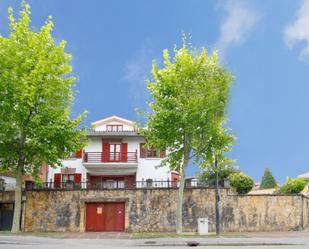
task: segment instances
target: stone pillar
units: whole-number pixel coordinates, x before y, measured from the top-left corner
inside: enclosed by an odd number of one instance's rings
[[[85,224],[85,202],[82,202],[80,208],[80,224],[79,231],[81,232],[85,232],[86,229],[84,228],[86,227]]]

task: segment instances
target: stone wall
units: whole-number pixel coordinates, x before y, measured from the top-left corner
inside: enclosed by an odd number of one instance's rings
[[[135,232],[167,231],[171,232],[175,231],[175,216],[177,193],[178,189],[142,189],[138,190],[86,190],[64,191],[36,191],[26,192],[26,203],[24,213],[24,231],[85,231],[85,211],[86,203],[95,202],[125,201],[125,225],[126,231]],[[298,230],[309,225],[309,200],[301,196],[273,195],[240,196],[232,194],[228,189],[221,189],[220,193],[221,203],[220,202],[222,231],[277,231]],[[194,188],[185,190],[185,195],[183,209],[183,221],[184,231],[193,232],[197,230],[197,218],[204,217],[209,217],[209,231],[215,231],[215,189],[198,189]]]

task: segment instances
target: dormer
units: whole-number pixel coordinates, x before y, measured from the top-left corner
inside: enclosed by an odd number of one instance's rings
[[[135,131],[135,127],[134,122],[131,121],[117,116],[112,116],[96,121],[91,124],[94,131],[114,132],[133,131]]]

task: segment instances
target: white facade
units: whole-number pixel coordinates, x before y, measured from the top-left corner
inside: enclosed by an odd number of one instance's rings
[[[5,183],[5,184],[14,186],[16,185],[16,181],[15,177],[5,176],[0,176],[0,179],[3,179]]]
[[[171,174],[168,166],[160,166],[162,158],[141,158],[141,152],[140,150],[141,144],[145,143],[145,138],[139,135],[133,122],[116,116],[114,116],[92,123],[93,131],[88,134],[89,143],[85,147],[83,151],[83,158],[72,158],[62,161],[62,168],[49,168],[48,177],[50,182],[55,182],[55,174],[63,173],[66,168],[71,170],[71,172],[80,173],[82,182],[89,182],[89,176],[102,176],[106,177],[111,176],[124,176],[131,175],[135,176],[135,181],[145,181],[150,178],[154,181],[171,181]],[[115,149],[120,156],[124,154],[122,150],[122,144],[126,144],[126,159],[128,160],[110,161],[104,162],[99,159],[104,156],[103,149],[103,144],[107,141],[117,141],[115,142],[110,142],[117,145],[108,150],[111,155]],[[121,152],[119,149],[121,146]]]

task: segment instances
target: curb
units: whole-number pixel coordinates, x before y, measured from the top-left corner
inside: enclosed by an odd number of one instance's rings
[[[202,246],[299,246],[304,245],[306,244],[295,243],[267,242],[233,242],[225,242],[227,243],[221,242],[209,242],[209,243],[194,241],[177,242],[169,243],[159,243],[155,241],[144,241],[146,242],[139,244],[134,245],[137,246],[147,246],[151,247],[174,246],[187,246],[191,247]]]

